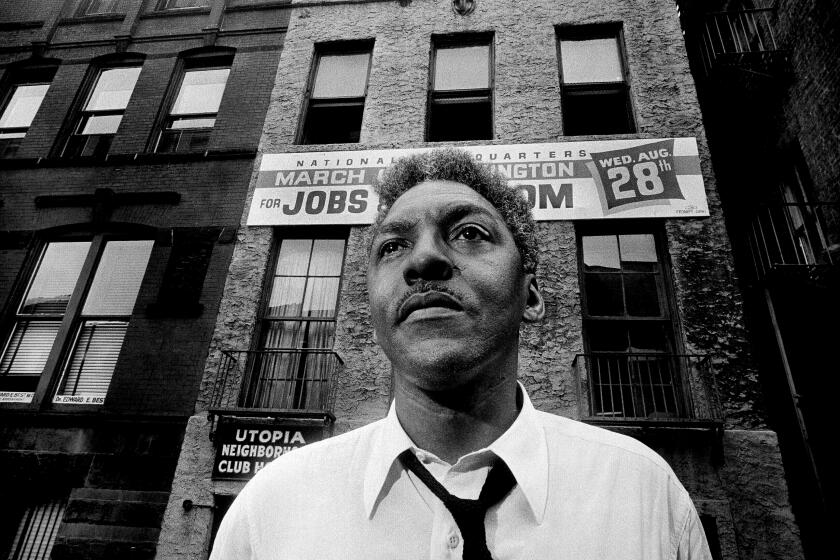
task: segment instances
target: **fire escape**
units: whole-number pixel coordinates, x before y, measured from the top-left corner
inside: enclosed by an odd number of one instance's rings
[[[780,22],[775,2],[754,9],[749,1],[707,3],[694,0],[678,0],[688,52],[694,73],[727,222],[739,272],[744,285],[747,314],[772,426],[778,433],[789,479],[791,497],[806,547],[815,551],[825,544],[827,509],[836,504],[836,461],[833,457],[833,403],[839,389],[833,348],[840,336],[836,318],[840,312],[840,204],[822,199],[831,189],[811,183],[806,160],[786,123],[785,109],[796,77],[791,65],[790,43],[802,33],[806,20]],[[729,6],[727,11],[707,11]]]

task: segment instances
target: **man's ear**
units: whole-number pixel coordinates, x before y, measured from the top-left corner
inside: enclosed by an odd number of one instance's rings
[[[536,276],[532,274],[528,274],[528,296],[526,302],[526,306],[523,312],[523,321],[531,323],[541,321],[545,315],[545,304],[537,283]]]

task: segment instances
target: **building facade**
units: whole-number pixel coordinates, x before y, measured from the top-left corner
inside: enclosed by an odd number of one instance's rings
[[[365,279],[370,225],[377,205],[369,184],[391,159],[412,151],[444,146],[463,147],[507,176],[533,205],[540,235],[540,279],[548,310],[543,323],[522,327],[520,377],[537,408],[614,429],[641,439],[667,458],[695,500],[716,558],[802,558],[799,528],[792,514],[777,435],[770,425],[759,373],[746,330],[742,295],[676,4],[660,0],[579,2],[475,0],[292,1],[271,15],[289,22],[245,203],[194,414],[189,419],[157,549],[158,558],[206,559],[219,519],[247,479],[268,460],[315,440],[368,424],[388,412],[392,383],[389,365],[375,343],[368,315]]]
[[[153,558],[187,422],[194,409],[278,63],[286,25],[283,18],[250,2],[127,0],[9,1],[0,3],[0,231],[0,471],[4,478],[0,554],[5,558]]]
[[[820,558],[831,544],[827,539],[837,520],[838,493],[837,480],[838,464],[832,449],[831,411],[838,384],[832,369],[834,344],[840,334],[836,319],[840,310],[838,265],[840,236],[840,208],[838,184],[840,169],[840,106],[837,102],[840,88],[840,44],[837,39],[840,11],[836,2],[795,2],[784,1],[680,2],[689,54],[695,75],[728,226],[745,297],[747,314],[772,428],[778,432],[791,490],[791,499],[808,557]]]

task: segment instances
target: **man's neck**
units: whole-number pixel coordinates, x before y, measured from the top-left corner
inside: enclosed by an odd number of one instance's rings
[[[516,375],[497,377],[494,383],[482,383],[477,386],[469,386],[450,391],[430,392],[401,381],[401,377],[396,375],[395,403],[398,419],[407,434],[418,447],[434,454],[452,465],[461,457],[469,453],[488,446],[505,432],[515,420],[520,408],[517,401]]]

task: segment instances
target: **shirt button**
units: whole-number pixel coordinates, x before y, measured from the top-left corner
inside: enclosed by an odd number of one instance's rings
[[[454,532],[449,534],[448,541],[448,545],[450,549],[455,549],[459,545],[460,539],[458,535],[458,534],[454,533]]]

